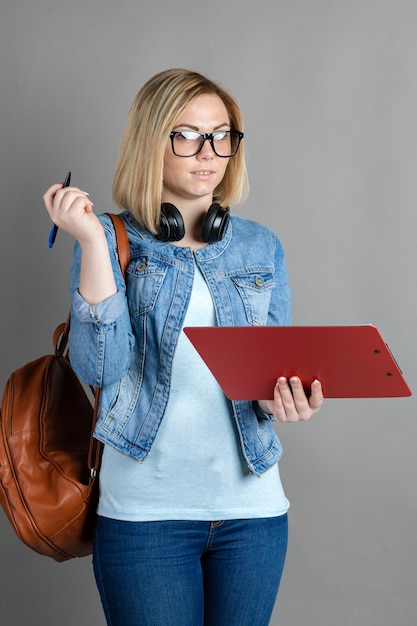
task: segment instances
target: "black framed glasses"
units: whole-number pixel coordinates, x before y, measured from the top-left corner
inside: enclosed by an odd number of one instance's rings
[[[192,130],[184,129],[171,131],[170,136],[173,152],[176,156],[183,157],[189,157],[194,156],[200,152],[205,142],[209,141],[214,152],[217,156],[227,158],[235,155],[244,136],[244,133],[236,130],[219,130],[212,133],[204,133]]]

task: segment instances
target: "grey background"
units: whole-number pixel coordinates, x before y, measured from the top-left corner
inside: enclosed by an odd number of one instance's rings
[[[234,212],[260,220],[278,232],[286,251],[294,300],[295,324],[375,323],[394,352],[413,391],[417,390],[416,270],[417,180],[417,5],[415,0],[249,0],[152,0],[1,0],[0,37],[0,180],[1,206],[0,282],[1,286],[0,371],[1,388],[13,369],[50,350],[52,330],[68,311],[68,274],[73,243],[61,232],[52,251],[46,246],[50,225],[41,197],[44,190],[72,169],[74,183],[89,191],[98,211],[111,210],[111,181],[120,138],[130,103],[142,83],[159,70],[181,65],[200,71],[221,82],[239,99],[245,114],[251,192],[248,202]],[[277,427],[285,449],[280,470],[292,505],[289,556],[272,624],[283,626],[407,626],[417,623],[416,398],[369,400],[328,400],[321,413],[306,424]],[[60,565],[37,555],[17,541],[2,511],[0,515],[0,623],[4,626],[104,624],[89,558]]]

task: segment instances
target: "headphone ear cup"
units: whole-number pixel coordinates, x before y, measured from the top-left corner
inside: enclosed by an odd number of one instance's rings
[[[156,237],[160,240],[165,242],[172,241],[179,241],[184,237],[185,231],[183,219],[179,210],[171,203],[161,203],[160,224]]]
[[[208,210],[202,229],[201,238],[206,243],[213,243],[221,240],[229,220],[230,215],[230,211],[228,207],[225,210],[219,203],[213,203]]]

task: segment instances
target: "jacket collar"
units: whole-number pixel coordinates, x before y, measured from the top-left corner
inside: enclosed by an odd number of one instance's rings
[[[169,243],[160,241],[139,223],[129,210],[125,210],[121,215],[127,225],[128,233],[132,239],[132,243],[137,243],[136,238],[153,247],[153,249],[165,255],[177,258],[189,258],[194,256],[200,260],[211,260],[216,258],[224,252],[231,242],[233,226],[232,225],[232,219],[229,220],[222,239],[219,241],[208,245],[193,252],[191,248],[187,247],[176,246]]]

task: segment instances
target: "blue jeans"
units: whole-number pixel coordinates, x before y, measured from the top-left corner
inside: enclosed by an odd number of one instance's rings
[[[268,626],[278,590],[285,559],[287,544],[287,514],[279,517],[211,522],[191,521],[128,522],[98,517],[94,542],[94,571],[108,626]]]

